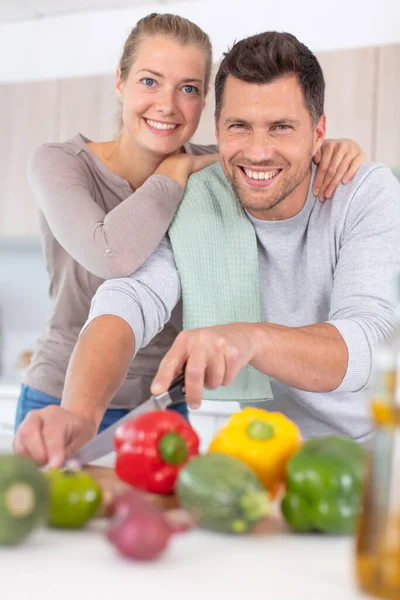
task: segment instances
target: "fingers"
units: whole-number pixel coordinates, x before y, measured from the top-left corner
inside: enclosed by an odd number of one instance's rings
[[[254,354],[254,349],[242,327],[236,324],[212,327],[182,332],[175,341],[170,351],[166,354],[152,383],[151,390],[152,394],[160,394],[166,392],[170,386],[174,378],[184,370],[185,374],[185,393],[188,404],[191,408],[198,408],[201,404],[204,386],[214,390],[221,386],[231,385],[241,368],[248,364]]]
[[[313,186],[313,194],[322,202],[327,198],[331,198],[334,194],[340,182],[344,184],[348,183],[354,176],[360,166],[365,159],[365,154],[357,143],[351,140],[326,140],[321,147],[321,157],[316,154],[313,160],[318,166],[317,171]]]
[[[334,146],[329,142],[324,142],[321,148],[321,156],[316,173],[313,185],[313,196],[318,196],[321,200],[321,195],[320,191],[325,179],[332,157],[334,150]]]
[[[63,466],[66,456],[66,441],[69,424],[69,416],[66,411],[58,406],[50,406],[40,410],[34,410],[29,413],[18,429],[13,444],[14,453],[24,455],[29,457],[37,464],[41,466],[50,466],[56,468]]]
[[[205,386],[209,389],[215,389],[221,386],[225,380],[226,368],[225,354],[226,348],[226,343],[224,337],[220,337],[216,339],[214,352],[211,360],[208,362],[205,375]]]
[[[325,177],[319,192],[319,199],[322,203],[326,198],[330,198],[332,197],[344,174],[346,173],[348,165],[348,160],[342,156],[342,153],[338,147],[334,152],[331,158],[331,162],[326,172]]]
[[[43,434],[43,424],[42,411],[38,410],[32,410],[27,416],[18,429],[13,444],[13,449],[16,454],[27,456],[40,466],[43,466],[47,464],[49,459],[45,441]]]
[[[185,394],[188,405],[193,409],[198,409],[201,405],[204,385],[205,383],[205,375],[207,364],[207,356],[205,348],[199,345],[193,349],[187,360],[185,370]]]
[[[342,179],[342,184],[346,184],[351,181],[361,165],[365,160],[366,156],[364,152],[362,151],[355,156],[348,166],[347,171]]]
[[[226,364],[226,370],[225,377],[223,383],[224,387],[225,386],[231,385],[234,381],[240,369],[245,365],[240,364],[240,353],[237,348],[233,346],[229,346],[226,350],[225,356]]]
[[[49,407],[46,409],[48,411],[43,424],[43,434],[46,445],[48,458],[48,465],[55,468],[59,468],[64,465],[66,457],[66,443],[68,427],[68,420],[66,417],[66,412],[58,407]]]
[[[186,332],[183,332],[178,335],[171,348],[166,354],[160,364],[151,386],[151,393],[156,395],[161,394],[167,391],[175,378],[183,372],[187,356],[186,345]]]
[[[322,155],[321,148],[313,157],[313,162],[318,165],[320,162]]]

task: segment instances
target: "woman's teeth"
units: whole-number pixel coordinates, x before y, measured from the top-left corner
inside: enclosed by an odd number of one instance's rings
[[[243,169],[246,175],[250,178],[257,180],[268,180],[274,178],[279,172],[279,170],[269,171],[264,172],[252,171],[243,167]]]
[[[167,124],[154,121],[147,119],[146,120],[147,124],[151,127],[156,129],[165,130],[173,130],[177,128],[177,124]]]

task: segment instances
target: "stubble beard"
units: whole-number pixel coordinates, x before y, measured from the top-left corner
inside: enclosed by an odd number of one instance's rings
[[[269,188],[265,189],[261,188],[256,189],[252,194],[244,189],[244,183],[240,180],[241,176],[234,168],[234,174],[231,183],[235,193],[242,207],[252,212],[265,213],[276,207],[284,200],[303,182],[309,171],[311,160],[311,153],[309,163],[300,166],[297,172],[283,178],[282,182],[270,192]],[[258,201],[254,199],[258,197]]]

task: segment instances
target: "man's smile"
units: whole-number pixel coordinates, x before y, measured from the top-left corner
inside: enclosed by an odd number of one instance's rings
[[[249,185],[253,187],[262,187],[264,188],[273,185],[278,178],[282,170],[281,168],[268,169],[264,167],[260,168],[250,167],[237,165],[242,175],[243,180]]]

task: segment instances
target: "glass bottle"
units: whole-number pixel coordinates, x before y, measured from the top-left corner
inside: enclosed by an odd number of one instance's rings
[[[398,324],[394,333],[389,340],[376,351],[373,358],[373,368],[370,391],[370,400],[375,429],[367,484],[365,488],[363,512],[359,524],[356,549],[356,571],[358,582],[363,591],[374,597],[395,600],[400,600],[400,276],[397,283],[397,302],[396,313]]]

